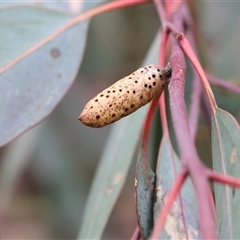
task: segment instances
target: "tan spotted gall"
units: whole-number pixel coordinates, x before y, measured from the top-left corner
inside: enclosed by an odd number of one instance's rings
[[[156,64],[152,64],[145,67],[140,68],[128,76],[125,77],[118,81],[108,88],[104,90],[88,102],[80,115],[78,119],[84,124],[90,127],[98,128],[112,123],[132,113],[141,107],[147,104],[157,96],[161,94],[170,78],[172,70],[169,64],[164,68]]]

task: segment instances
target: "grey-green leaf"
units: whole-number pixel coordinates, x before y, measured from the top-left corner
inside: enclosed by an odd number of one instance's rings
[[[153,226],[153,209],[154,197],[155,179],[155,175],[153,171],[148,166],[144,161],[144,154],[142,148],[139,153],[136,169],[135,184],[135,195],[136,203],[137,217],[142,239],[148,239],[151,233]]]
[[[216,108],[216,114],[212,116],[212,149],[213,165],[213,169],[224,174],[234,176],[240,178],[240,129],[238,124],[231,114],[221,109]],[[240,234],[239,221],[238,222],[240,211],[240,189],[235,189],[225,185],[221,185],[217,183],[214,183],[214,189],[216,205],[217,220],[218,226],[219,235],[218,235],[220,239],[235,239],[239,238]]]
[[[80,62],[82,58],[85,44],[88,21],[80,23],[65,31],[37,50],[33,51],[20,61],[16,63],[15,60],[20,56],[71,20],[73,16],[68,15],[48,9],[28,7],[11,7],[13,8],[0,9],[0,46],[1,50],[0,61],[0,100],[1,104],[0,125],[1,129],[0,142],[0,146],[9,142],[22,133],[35,125],[48,116],[59,102],[70,87],[77,73]],[[13,64],[9,69],[4,68],[9,64]]]

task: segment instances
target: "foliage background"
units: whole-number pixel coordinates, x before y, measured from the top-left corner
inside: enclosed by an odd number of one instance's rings
[[[55,110],[46,120],[30,131],[0,150],[0,165],[1,169],[6,160],[13,157],[14,152],[23,157],[25,161],[12,167],[12,173],[17,170],[20,174],[15,185],[13,195],[8,205],[6,214],[1,214],[1,225],[0,232],[1,238],[43,238],[54,238],[69,239],[76,238],[81,222],[84,206],[93,176],[110,130],[111,126],[100,129],[93,129],[83,126],[77,119],[80,112],[88,100],[97,93],[117,80],[133,71],[139,67],[159,28],[159,20],[153,4],[145,4],[142,6],[138,6],[103,14],[92,19],[89,29],[84,58],[74,85]],[[240,3],[206,2],[191,3],[191,8],[199,29],[197,39],[203,65],[211,72],[220,77],[239,84],[240,70],[239,66],[240,58],[240,50],[238,46],[240,41],[240,33],[238,29],[240,18],[238,9]],[[104,239],[108,238],[129,239],[133,232],[136,225],[136,221],[133,195],[134,185],[135,157],[122,193],[118,201],[103,235]],[[234,115],[239,122],[240,115],[239,96],[214,87],[219,107],[227,110]],[[202,117],[197,138],[197,144],[200,157],[211,160],[210,137],[210,129]],[[17,153],[16,148],[20,144],[25,144],[26,148],[22,146]]]

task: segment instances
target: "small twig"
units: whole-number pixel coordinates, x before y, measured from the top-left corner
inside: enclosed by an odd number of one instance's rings
[[[224,80],[212,75],[213,74],[207,73],[206,74],[206,75],[210,83],[223,88],[234,93],[239,94],[240,94],[240,86],[234,84],[230,82],[224,81]]]
[[[210,180],[220,182],[218,183],[227,184],[231,186],[231,187],[235,187],[240,188],[240,179],[235,177],[225,175],[221,173],[219,173],[215,171],[208,169],[208,175]]]

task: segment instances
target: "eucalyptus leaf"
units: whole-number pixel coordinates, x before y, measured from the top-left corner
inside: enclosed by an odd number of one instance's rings
[[[47,9],[22,6],[18,7],[4,8],[0,9],[0,22],[1,30],[0,46],[1,50],[0,63],[0,99],[1,105],[0,109],[1,113],[0,118],[1,133],[0,138],[0,146],[4,145],[12,140],[47,117],[53,110],[71,86],[76,75],[83,55],[85,45],[88,21],[81,22],[68,29],[39,48],[27,53],[31,49],[67,23],[73,18],[73,16]],[[21,56],[20,62],[16,60]],[[24,53],[27,56],[23,57]]]
[[[144,160],[144,156],[143,149],[141,149],[139,153],[136,169],[135,186],[135,192],[136,206],[138,222],[141,234],[142,239],[148,239],[151,233],[153,226],[153,209],[154,197],[155,179],[155,175],[154,173]]]
[[[212,149],[213,165],[213,169],[226,175],[234,176],[240,178],[240,129],[238,124],[231,114],[219,108],[215,108],[215,115],[212,116]],[[220,239],[238,239],[240,235],[239,220],[238,222],[240,211],[240,190],[232,188],[226,185],[221,185],[218,183],[214,183],[214,190],[216,205],[216,210],[218,227],[219,235],[218,235]]]

